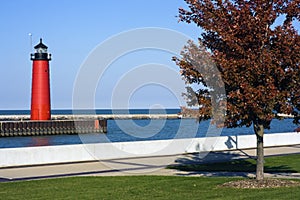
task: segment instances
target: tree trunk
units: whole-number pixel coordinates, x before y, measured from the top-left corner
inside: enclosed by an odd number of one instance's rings
[[[254,124],[254,130],[256,135],[257,141],[257,150],[256,173],[256,180],[263,180],[264,178],[264,149],[263,142],[264,130],[264,126],[262,123],[256,122]]]

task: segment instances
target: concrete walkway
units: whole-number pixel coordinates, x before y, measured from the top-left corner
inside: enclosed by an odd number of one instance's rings
[[[211,163],[236,159],[255,157],[255,149],[246,149],[248,150],[230,151],[226,151],[180,155],[153,157],[133,158],[108,160],[79,163],[70,163],[49,165],[16,167],[6,168],[0,168],[0,182],[24,180],[30,180],[46,178],[52,178],[72,176],[113,176],[136,175],[167,175],[190,176],[232,176],[251,177],[256,175],[253,173],[248,173],[240,172],[236,173],[222,172],[187,172],[170,169],[164,169],[169,165],[174,164]],[[300,144],[298,145],[265,148],[265,156],[295,154],[300,154]],[[293,178],[300,178],[300,173],[275,173],[277,174],[266,173],[265,176],[268,177]]]

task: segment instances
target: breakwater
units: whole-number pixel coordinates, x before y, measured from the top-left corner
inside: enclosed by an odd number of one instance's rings
[[[27,120],[23,121],[13,121],[0,121],[0,137],[21,136],[25,136],[48,135],[71,134],[77,134],[92,133],[90,132],[97,133],[107,133],[107,120],[75,120],[77,121],[71,120],[58,120],[36,121],[31,121]]]
[[[122,114],[118,115],[113,114],[109,114],[105,115],[52,115],[51,120],[39,121],[30,120],[30,115],[0,115],[0,137],[21,136],[50,135],[69,134],[99,133],[107,133],[107,120],[111,120],[134,119],[136,120],[141,119],[178,119],[182,117],[177,114]]]

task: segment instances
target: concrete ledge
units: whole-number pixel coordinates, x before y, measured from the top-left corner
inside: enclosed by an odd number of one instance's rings
[[[146,141],[128,142],[106,143],[70,145],[50,146],[35,147],[13,148],[6,148],[0,149],[0,167],[8,167],[30,165],[52,164],[57,163],[77,162],[123,158],[172,155],[188,153],[211,151],[217,151],[243,149],[254,148],[256,147],[256,139],[255,135],[244,135],[242,136],[226,136],[202,138],[164,140]],[[300,144],[300,133],[291,132],[289,133],[265,134],[265,147]]]

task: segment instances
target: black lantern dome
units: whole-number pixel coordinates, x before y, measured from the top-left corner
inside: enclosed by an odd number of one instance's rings
[[[31,54],[31,60],[51,60],[51,54],[48,54],[47,51],[48,47],[44,44],[42,42],[42,38],[40,38],[40,43],[34,47],[35,51],[35,53],[33,54]]]

